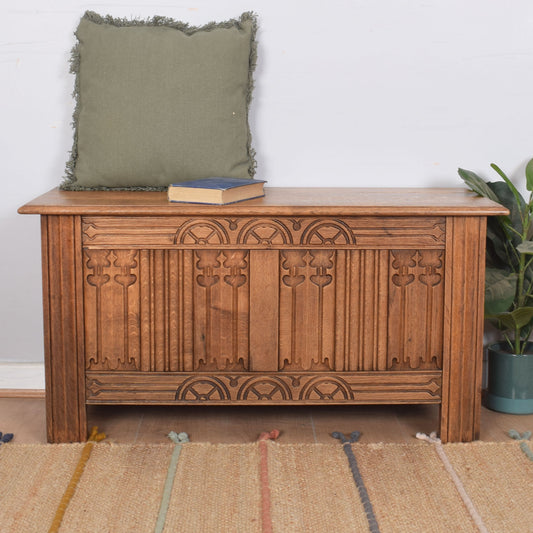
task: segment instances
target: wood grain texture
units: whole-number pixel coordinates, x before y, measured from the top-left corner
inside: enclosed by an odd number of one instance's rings
[[[291,217],[258,216],[254,217],[237,216],[212,218],[204,217],[145,217],[141,228],[134,217],[101,217],[89,216],[83,218],[83,243],[86,248],[101,248],[121,246],[131,248],[215,248],[219,249],[243,246],[247,249],[291,249],[296,246],[321,248],[332,247],[339,249],[365,249],[369,247],[380,249],[407,247],[430,248],[444,248],[445,234],[444,217],[402,217],[401,222],[395,217]]]
[[[41,213],[43,222],[43,259],[48,428],[50,442],[85,439],[86,404],[275,404],[305,404],[436,403],[441,405],[441,438],[445,441],[470,441],[479,434],[482,322],[486,215],[506,213],[503,208],[460,189],[401,190],[397,189],[271,189],[264,199],[221,207],[181,204],[178,209],[159,193],[81,193],[53,191],[20,209],[24,213]]]
[[[442,369],[444,278],[443,250],[325,250],[321,249],[263,250],[198,249],[194,250],[160,250],[84,249],[83,286],[86,370],[188,371],[361,371]]]
[[[21,214],[44,214],[146,216],[204,215],[212,216],[214,208],[220,216],[233,215],[295,216],[310,215],[330,215],[387,216],[477,216],[507,214],[506,209],[463,188],[266,188],[264,198],[215,207],[198,204],[172,204],[167,201],[166,192],[106,191],[62,191],[54,189],[19,208]]]
[[[392,372],[320,373],[316,372],[270,373],[193,373],[158,373],[86,372],[88,404],[196,404],[236,404],[249,405],[266,404],[279,405],[299,403],[310,404],[364,404],[441,403],[441,372]]]
[[[47,408],[47,434],[49,442],[70,442],[83,440],[87,437],[85,405],[84,366],[83,302],[80,297],[82,284],[81,271],[81,222],[79,217],[44,216],[41,223],[42,235],[43,290],[46,392]]]
[[[471,218],[455,217],[447,221],[448,235],[446,279],[447,279],[444,330],[443,376],[443,389],[440,436],[443,442],[454,441],[468,441],[478,439],[480,432],[480,422],[482,371],[483,304],[485,273],[484,263],[486,228],[486,221],[482,218]]]

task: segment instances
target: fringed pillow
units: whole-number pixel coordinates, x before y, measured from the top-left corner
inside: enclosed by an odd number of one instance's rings
[[[248,119],[253,83],[252,76],[256,60],[256,16],[252,13],[244,13],[239,19],[197,27],[162,17],[155,17],[146,21],[116,19],[86,12],[76,31],[78,42],[73,52],[71,71],[76,74],[75,89],[74,142],[70,160],[67,164],[67,176],[60,188],[70,190],[101,189],[164,189],[169,183],[214,176],[249,178],[255,174],[255,162]]]

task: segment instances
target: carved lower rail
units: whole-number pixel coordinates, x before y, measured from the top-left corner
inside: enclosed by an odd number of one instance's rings
[[[141,372],[86,372],[86,403],[91,404],[218,404],[269,404],[273,405],[288,404],[356,404],[441,403],[442,372],[393,372],[319,373],[219,373],[215,375],[203,373]]]

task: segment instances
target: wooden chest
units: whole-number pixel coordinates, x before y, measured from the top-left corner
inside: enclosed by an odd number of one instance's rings
[[[461,189],[315,189],[267,188],[265,198],[223,206],[167,203],[165,192],[65,192],[54,190],[22,207],[20,213],[41,214],[48,434],[51,443],[86,439],[86,404],[351,404],[436,403],[441,405],[440,436],[443,441],[470,441],[479,435],[486,216],[506,213],[504,208]]]

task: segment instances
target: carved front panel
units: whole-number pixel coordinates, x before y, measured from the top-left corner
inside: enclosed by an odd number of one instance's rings
[[[435,368],[442,369],[444,302],[444,252],[440,250],[393,250],[390,254],[389,315],[388,323],[389,331],[387,367],[393,370],[402,369],[428,369]]]
[[[227,217],[188,218],[189,217],[83,217],[82,230],[84,250],[84,294],[86,365],[91,370],[130,370],[158,372],[281,371],[341,372],[442,369],[443,329],[445,220],[440,217]]]
[[[249,280],[247,251],[135,250],[109,250],[87,249],[85,253],[84,276],[84,288],[86,363],[88,369],[159,371],[246,370],[249,365]]]
[[[124,369],[140,370],[140,323],[139,264],[139,252],[130,250],[85,250],[84,265],[84,276],[85,348],[87,368]]]
[[[332,251],[294,250],[281,253],[279,369],[290,371],[364,371],[442,369],[443,304],[444,294],[442,250],[372,250]]]
[[[249,370],[249,274],[248,270],[249,252],[245,250],[196,250],[194,254],[195,261],[192,294],[194,304],[193,319],[194,370],[208,371],[227,370]]]
[[[280,333],[279,366],[280,370],[311,370],[330,371],[335,369],[335,309],[336,277],[334,273],[336,255],[334,250],[292,250],[281,252],[280,257],[281,274],[279,322]]]
[[[160,372],[277,371],[292,372],[296,371],[339,372],[441,369],[443,344],[444,253],[441,249],[395,250],[354,250],[296,247],[290,250],[204,249],[186,250],[84,249],[84,294],[86,367],[91,370],[130,370]],[[281,234],[270,234],[270,238],[278,238]],[[331,238],[340,238],[336,232]]]

